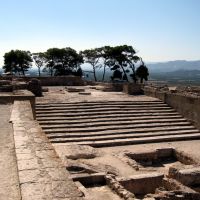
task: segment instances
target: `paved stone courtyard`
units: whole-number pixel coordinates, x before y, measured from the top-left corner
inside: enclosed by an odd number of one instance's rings
[[[177,139],[168,140],[170,137],[175,138],[175,135],[182,136],[188,140],[194,139],[199,137],[199,130],[194,127],[181,116],[172,109],[163,104],[158,99],[142,95],[135,96],[127,95],[121,92],[102,92],[100,86],[93,87],[89,86],[85,87],[53,87],[41,98],[37,98],[36,116],[43,129],[54,146],[57,152],[73,177],[82,173],[72,170],[83,166],[83,170],[97,172],[110,173],[120,177],[129,177],[133,175],[156,172],[168,172],[169,168],[181,164],[178,162],[174,162],[167,164],[160,168],[148,167],[150,168],[142,168],[138,171],[134,167],[130,165],[130,160],[127,161],[123,154],[129,152],[139,152],[155,150],[157,148],[174,148],[186,154],[199,161],[199,140],[185,141],[176,141]],[[149,135],[155,137],[155,139],[161,138],[158,144],[156,140],[152,143],[148,144],[137,144],[137,142],[133,142],[134,145],[128,145],[131,139],[131,131],[135,138],[137,130],[140,138],[145,132],[145,136],[140,143],[145,143]],[[79,150],[80,147],[75,148],[76,144],[87,145],[101,148],[91,150],[92,152],[98,150],[97,155],[89,154],[90,151],[86,145],[85,154],[83,149]],[[79,92],[79,90],[85,90],[85,95]],[[135,121],[136,128],[133,126]],[[191,144],[193,147],[191,150]]]
[[[35,200],[50,199],[55,200],[68,199],[72,200],[87,199],[96,200],[105,199],[109,200],[130,199],[151,199],[162,198],[170,199],[170,195],[180,199],[199,199],[200,179],[194,177],[200,177],[200,159],[199,130],[174,110],[157,99],[143,95],[133,96],[118,92],[103,92],[101,86],[87,86],[83,87],[50,87],[44,92],[44,96],[36,98],[36,115],[38,122],[33,119],[30,102],[26,101],[17,101],[12,105],[0,105],[1,113],[1,127],[0,131],[1,143],[0,150],[1,158],[0,191],[0,199],[9,199]],[[147,140],[150,135],[151,143]],[[158,141],[153,139],[161,137]],[[183,177],[191,177],[186,179]]]

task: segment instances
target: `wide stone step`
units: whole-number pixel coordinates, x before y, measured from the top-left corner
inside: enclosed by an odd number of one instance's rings
[[[168,105],[163,103],[164,104],[148,104],[142,105],[138,104],[128,105],[114,104],[109,105],[105,104],[104,106],[104,104],[100,105],[95,105],[79,106],[52,106],[40,107],[36,106],[36,111],[40,111],[57,110],[64,110],[62,109],[69,110],[73,110],[82,109],[86,110],[102,108],[102,107],[105,108],[122,108],[120,109],[125,108],[136,108],[153,107],[151,108],[158,107],[169,107]]]
[[[142,124],[134,124],[124,125],[112,126],[106,127],[108,126],[98,127],[94,128],[96,127],[77,128],[67,128],[47,129],[44,131],[47,133],[55,133],[66,132],[70,133],[77,132],[92,132],[101,131],[110,130],[127,129],[141,128],[154,127],[171,126],[181,126],[190,125],[190,123],[188,122],[162,122],[160,123]]]
[[[169,137],[174,135],[189,134],[200,133],[198,130],[184,130],[182,131],[166,131],[154,133],[149,133],[141,134],[143,133],[138,134],[134,133],[130,134],[123,134],[113,135],[99,136],[81,137],[72,137],[72,138],[66,135],[64,136],[66,137],[60,136],[62,137],[51,136],[47,137],[53,142],[62,142],[66,143],[75,142],[85,141],[83,142],[92,141],[97,141],[112,140],[117,139],[134,138],[150,137],[161,136],[168,135]]]
[[[136,138],[118,139],[102,141],[96,141],[76,142],[73,144],[84,145],[89,145],[95,147],[101,147],[116,146],[136,144],[152,143],[161,142],[178,141],[183,140],[187,140],[200,139],[200,133],[197,133],[193,134],[186,134],[176,135],[172,135],[169,137],[168,135],[164,136],[147,137],[143,138]],[[52,140],[52,143],[66,143],[64,142],[59,142],[61,141],[53,142]],[[72,144],[74,143],[69,143]]]
[[[55,144],[58,143],[88,145],[96,147],[123,145],[156,142],[160,142],[195,139],[200,138],[200,131],[198,130],[189,122],[173,109],[161,101],[151,101],[98,101],[76,102],[59,103],[37,104],[36,107],[36,117],[51,142]]]
[[[100,123],[115,122],[122,122],[127,121],[131,122],[137,120],[142,120],[159,119],[183,119],[181,115],[175,115],[173,116],[153,116],[135,117],[126,117],[128,116],[122,117],[118,117],[112,118],[114,117],[107,118],[105,115],[105,118],[95,119],[92,118],[86,119],[79,118],[75,120],[61,119],[52,119],[54,120],[49,119],[48,121],[44,120],[45,121],[39,120],[38,120],[41,126],[46,125],[53,125],[66,124],[64,125],[71,124],[69,125],[77,124],[92,123],[96,123],[96,122]]]
[[[133,114],[137,112],[138,113],[148,113],[150,115],[152,113],[160,113],[173,112],[174,114],[175,110],[173,109],[172,109],[168,108],[170,109],[158,110],[138,110],[132,111],[134,110],[128,111],[128,112],[124,110],[118,111],[110,111],[94,112],[96,111],[92,112],[78,112],[79,117],[80,116],[87,116],[94,115],[99,116],[97,115],[114,114],[125,114],[130,113],[128,114]],[[75,116],[76,118],[77,114],[77,113],[73,113],[71,112],[65,113],[58,112],[54,113],[48,113],[36,114],[37,117],[40,117],[55,116],[59,117],[64,116],[66,117]]]
[[[61,110],[52,110],[40,111],[36,111],[36,114],[40,114],[55,113],[69,113],[67,112],[74,113],[88,113],[101,112],[105,113],[104,112],[123,111],[135,111],[152,110],[172,110],[172,108],[168,107],[142,107],[126,108],[104,108],[102,105],[102,108],[94,109],[86,109],[88,110],[82,109],[78,109],[74,110],[64,109],[64,108]]]
[[[166,132],[179,131],[184,131],[186,130],[191,131],[198,130],[193,127],[193,126],[189,125],[191,126],[180,126],[156,127],[139,128],[131,129],[112,130],[99,131],[97,132],[77,132],[71,133],[65,132],[55,133],[57,132],[51,133],[46,133],[47,135],[47,137],[70,137],[68,138],[77,137],[90,137],[97,136],[114,135],[118,135],[123,134],[121,135],[128,134],[141,134],[146,133],[148,134],[162,132],[168,131]]]
[[[166,112],[162,113],[154,112],[156,113],[151,113],[147,112],[149,113],[133,113],[113,114],[111,113],[103,115],[92,115],[80,116],[76,115],[72,116],[45,116],[43,117],[37,116],[37,119],[39,122],[42,121],[59,120],[69,120],[73,121],[80,120],[90,120],[103,119],[107,118],[106,119],[110,118],[112,119],[124,117],[160,117],[158,116],[163,117],[161,116],[166,117],[175,116],[179,116],[181,115],[176,112]]]
[[[169,122],[186,122],[186,119],[182,118],[178,119],[157,119],[139,120],[128,120],[121,122],[122,121],[108,122],[97,122],[83,123],[72,125],[73,124],[68,124],[50,125],[41,125],[41,126],[44,130],[52,128],[52,129],[61,128],[71,129],[74,128],[81,128],[94,127],[111,126],[118,126],[134,124],[148,124],[152,123]]]
[[[86,106],[90,105],[88,106],[95,105],[110,105],[119,104],[123,105],[132,104],[136,105],[135,104],[139,105],[148,104],[158,104],[163,103],[162,101],[158,100],[154,100],[152,101],[88,101],[74,102],[58,103],[37,103],[37,105],[35,106],[40,107],[57,106]]]

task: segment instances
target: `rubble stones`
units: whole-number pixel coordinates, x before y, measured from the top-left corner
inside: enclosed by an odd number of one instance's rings
[[[126,190],[115,178],[115,176],[109,174],[105,176],[106,182],[108,186],[112,189],[120,196],[124,199],[127,200],[131,200],[135,199],[135,195],[132,193]]]
[[[99,153],[98,154],[98,150],[92,147],[85,145],[77,145],[73,144],[75,145],[68,145],[65,147],[64,148],[65,151],[64,151],[66,158],[74,160],[79,159],[89,159],[97,157]]]

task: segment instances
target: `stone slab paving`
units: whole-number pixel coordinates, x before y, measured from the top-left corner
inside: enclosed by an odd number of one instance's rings
[[[0,105],[0,173],[0,199],[3,200],[20,200],[21,198],[20,192],[18,175],[17,168],[17,163],[16,159],[14,143],[13,134],[12,124],[9,123],[12,105]]]
[[[113,101],[120,100],[125,101],[124,96],[126,99],[126,101],[158,101],[158,99],[151,97],[143,95],[134,96],[134,99],[132,95],[128,95],[122,92],[103,92],[95,89],[91,89],[91,86],[75,86],[75,88],[84,89],[85,89],[86,92],[90,92],[92,94],[90,95],[81,95],[77,92],[73,92],[73,93],[68,92],[66,88],[62,86],[55,86],[53,87],[48,87],[49,91],[45,92],[43,97],[37,97],[36,100],[37,103],[58,103],[75,102],[80,101],[78,102],[98,101],[105,101],[105,100],[109,101]]]
[[[83,199],[83,193],[77,188],[72,180],[68,177],[69,175],[55,151],[53,147],[48,140],[36,121],[33,120],[30,103],[27,101],[16,101],[14,104],[12,113],[11,120],[13,124],[15,144],[17,160],[18,167],[19,173],[19,179],[21,190],[22,200],[78,200]]]

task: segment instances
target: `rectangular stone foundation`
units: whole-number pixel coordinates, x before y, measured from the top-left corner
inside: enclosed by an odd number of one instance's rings
[[[152,173],[150,174],[135,175],[131,177],[130,177],[127,179],[118,179],[119,183],[126,189],[132,193],[136,195],[144,195],[150,193],[154,193],[156,189],[157,188],[162,185],[162,181],[165,175],[157,173]]]

